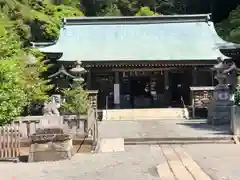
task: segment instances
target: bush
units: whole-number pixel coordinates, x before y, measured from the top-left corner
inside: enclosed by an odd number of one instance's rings
[[[70,89],[63,90],[64,99],[64,103],[61,105],[61,109],[67,114],[75,114],[78,116],[82,115],[86,115],[90,104],[89,102],[88,95],[87,91],[84,90],[81,83],[77,82],[75,83],[74,83]]]
[[[23,109],[26,104],[26,96],[23,85],[21,81],[21,70],[15,60],[1,60],[0,63],[0,125],[6,124],[7,123],[11,121],[16,117],[19,116]]]
[[[141,8],[136,14],[136,16],[158,16],[159,14],[152,11],[151,11],[149,7],[141,7]]]

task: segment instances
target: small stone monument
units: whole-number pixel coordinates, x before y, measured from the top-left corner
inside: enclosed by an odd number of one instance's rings
[[[233,103],[232,98],[231,100],[232,89],[228,88],[236,86],[233,83],[234,73],[231,72],[235,70],[234,66],[236,65],[231,61],[227,61],[223,60],[220,58],[218,58],[218,64],[213,67],[212,70],[217,72],[216,73],[215,79],[217,79],[218,83],[214,90],[213,97],[213,98],[209,106],[208,113],[208,122],[211,124],[216,125],[229,124],[231,119],[231,110]],[[228,83],[230,82],[231,84]]]
[[[71,136],[65,133],[64,133],[62,128],[56,128],[50,127],[52,128],[41,128],[36,130],[36,133],[31,136],[31,142],[28,162],[49,161],[54,161],[66,159],[70,159],[72,156],[72,148],[73,150],[72,140]]]

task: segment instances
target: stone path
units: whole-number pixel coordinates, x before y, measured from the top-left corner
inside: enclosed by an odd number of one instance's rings
[[[166,158],[166,162],[157,166],[159,175],[161,179],[166,180],[211,180],[209,176],[203,172],[201,168],[186,154],[180,146],[174,146],[176,147],[171,146],[167,146],[161,145],[160,147],[162,151],[162,155]]]

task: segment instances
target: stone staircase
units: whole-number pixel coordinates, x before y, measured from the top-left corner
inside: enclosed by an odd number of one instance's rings
[[[186,109],[182,108],[156,108],[152,109],[127,109],[103,110],[103,116],[102,120],[176,120],[183,119],[183,120],[188,118],[187,111]]]

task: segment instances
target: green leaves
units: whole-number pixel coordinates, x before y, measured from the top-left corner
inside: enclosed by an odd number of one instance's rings
[[[89,107],[88,93],[84,90],[81,83],[77,82],[72,85],[71,89],[67,89],[63,91],[65,102],[62,104],[61,109],[63,109],[63,111],[69,114],[75,114],[78,116],[87,114],[87,111]]]
[[[227,20],[225,20],[220,23],[216,25],[216,28],[220,36],[224,38],[225,40],[234,42],[239,43],[240,43],[240,7],[239,5],[236,9],[231,12]]]
[[[136,14],[136,16],[156,16],[160,14],[157,13],[153,13],[155,12],[151,11],[149,7],[142,7]]]
[[[112,4],[108,6],[104,9],[103,9],[101,13],[99,13],[99,16],[121,16],[122,15],[120,11],[117,6],[118,5]]]
[[[20,25],[25,22],[19,20],[15,21],[10,20],[6,15],[0,13],[0,125],[9,122],[21,114],[24,108],[29,106],[34,103],[43,101],[47,99],[48,97],[46,93],[51,87],[45,79],[41,78],[42,73],[47,70],[48,67],[42,61],[42,55],[38,51],[34,51],[24,47],[22,41],[25,41],[21,37],[26,36],[20,33],[25,27]],[[26,60],[29,54],[31,54],[36,57],[36,63],[30,66],[26,64]],[[19,21],[19,25],[15,26]]]
[[[25,93],[23,85],[21,82],[21,71],[18,65],[15,60],[1,60],[0,63],[0,125],[10,122],[12,120],[20,114],[26,104],[26,99],[27,97]]]

